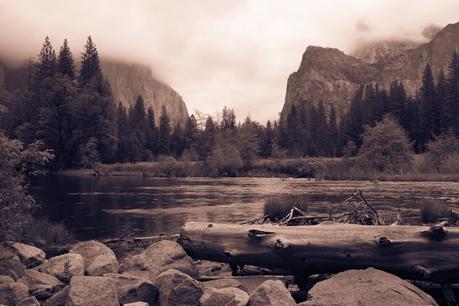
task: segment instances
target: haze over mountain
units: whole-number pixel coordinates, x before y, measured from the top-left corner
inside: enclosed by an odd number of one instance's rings
[[[363,84],[376,84],[388,90],[391,83],[400,80],[409,96],[415,96],[422,83],[422,73],[425,65],[429,63],[435,76],[446,70],[454,51],[459,49],[459,23],[450,24],[434,35],[432,41],[418,45],[411,41],[399,41],[379,42],[365,45],[360,49],[354,51],[354,56],[347,55],[338,49],[317,47],[313,46],[308,47],[303,55],[302,61],[298,70],[290,75],[288,82],[285,103],[282,110],[282,115],[284,119],[292,104],[316,104],[321,100],[328,108],[333,104],[337,110],[339,116],[343,116],[348,109],[355,92]]]
[[[300,56],[308,45],[336,47],[350,55],[357,42],[407,39],[422,43],[425,39],[420,32],[426,25],[435,24],[443,26],[456,21],[459,14],[459,3],[455,0],[397,0],[301,1],[229,0],[215,1],[203,0],[185,1],[173,0],[169,1],[143,0],[130,2],[120,1],[50,1],[0,0],[0,38],[2,42],[0,53],[21,60],[37,54],[45,36],[49,35],[54,46],[58,47],[66,36],[69,40],[71,48],[77,60],[88,35],[92,35],[102,57],[121,58],[128,62],[141,62],[151,67],[155,78],[166,82],[182,96],[190,112],[198,109],[205,113],[213,114],[225,105],[234,107],[239,119],[250,113],[255,120],[276,119],[284,101],[286,82],[289,74],[298,68]]]

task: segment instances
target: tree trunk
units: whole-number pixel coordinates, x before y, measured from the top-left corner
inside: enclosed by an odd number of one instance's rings
[[[292,226],[215,224],[199,222],[188,222],[182,228],[179,241],[190,256],[196,259],[224,262],[234,265],[253,265],[268,268],[278,268],[286,270],[295,275],[301,276],[325,273],[335,273],[349,269],[359,269],[374,267],[405,278],[450,283],[459,281],[459,228],[445,228],[440,225],[431,227],[423,226],[373,226],[331,223],[308,226]]]

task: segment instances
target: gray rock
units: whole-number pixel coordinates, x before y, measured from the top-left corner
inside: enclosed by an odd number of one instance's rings
[[[192,278],[188,275],[176,270],[171,269],[160,274],[158,278],[159,298],[159,302],[161,306],[172,305],[192,306],[199,305],[199,301],[204,292],[201,283]]]
[[[131,303],[123,304],[123,306],[149,306],[149,304],[144,302],[135,302]]]
[[[14,283],[15,281],[12,277],[5,275],[0,275],[0,284]]]
[[[186,253],[180,245],[173,241],[163,240],[151,245],[140,254],[127,258],[122,266],[122,270],[131,272],[134,271],[144,271],[135,275],[137,275],[145,277],[154,282],[157,275],[170,269],[174,269],[180,271],[193,277],[197,276],[197,269],[193,263],[193,260]]]
[[[0,260],[0,275],[3,275],[8,276],[14,279],[15,280],[17,280],[24,276],[25,274],[26,267],[18,260],[20,259],[10,258],[7,258]]]
[[[251,294],[249,302],[250,306],[291,306],[296,305],[296,303],[288,290],[282,281],[278,280],[269,280],[264,282]]]
[[[119,267],[118,262],[114,253],[110,248],[99,242],[93,240],[79,243],[73,247],[70,251],[70,253],[79,254],[83,257],[84,261],[85,269],[85,274],[92,276],[99,276],[108,273],[119,273]]]
[[[19,302],[16,306],[40,306],[40,304],[36,298],[37,297],[29,297]]]
[[[43,306],[65,306],[69,290],[69,286],[66,286],[66,287],[62,289],[56,293],[46,300],[43,304]]]
[[[239,281],[237,279],[231,278],[221,278],[223,279],[219,279],[203,282],[202,284],[205,288],[209,288],[209,287],[218,289],[232,287],[237,288],[248,293],[249,293],[248,289]]]
[[[29,289],[30,294],[31,294],[39,299],[45,299],[51,296],[55,293],[62,289],[65,285],[61,281],[55,277],[51,275],[34,270],[28,269],[25,276],[18,281],[27,285]]]
[[[27,268],[31,268],[37,266],[41,264],[45,261],[46,257],[46,253],[42,250],[36,247],[16,242],[14,242],[9,244],[10,248],[14,251],[21,261]]]
[[[0,284],[0,304],[3,304],[8,306],[12,305],[13,306],[20,302],[21,301],[29,297],[28,286],[22,283],[14,282],[16,283],[12,283]]]
[[[71,279],[69,286],[69,290],[66,302],[66,306],[106,306],[119,305],[117,294],[116,285],[113,279],[107,277],[93,276],[76,276]]]
[[[229,306],[246,306],[249,300],[249,296],[246,292],[234,287],[215,289],[217,288],[208,287],[204,289],[204,293],[200,299],[201,306],[218,306],[222,305]]]
[[[433,298],[418,288],[394,275],[373,268],[369,268],[364,270],[350,270],[337,274],[326,280],[319,282],[309,291],[310,299],[299,305],[335,305],[339,306],[350,305],[358,305],[362,306],[369,305],[396,305],[400,306],[417,305],[437,305]]]
[[[58,278],[62,281],[68,283],[72,277],[77,276],[83,276],[85,270],[84,261],[83,257],[79,254],[73,253],[69,253],[63,255],[57,256],[50,259],[45,269],[47,273],[53,275]]]
[[[123,304],[134,302],[145,302],[153,305],[156,300],[158,296],[158,288],[151,282],[145,279],[140,278],[127,274],[119,275],[121,274],[105,274],[104,276],[110,278],[114,280],[116,285],[118,298],[120,303]]]

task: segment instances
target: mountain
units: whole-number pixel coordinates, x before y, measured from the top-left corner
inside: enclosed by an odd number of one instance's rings
[[[128,63],[114,60],[102,59],[102,69],[110,84],[116,101],[121,102],[124,106],[128,107],[134,104],[138,95],[142,95],[146,108],[153,105],[157,124],[159,124],[159,118],[161,114],[162,108],[164,106],[169,117],[171,126],[182,125],[185,123],[188,117],[188,112],[185,103],[180,95],[168,85],[154,78],[150,68],[144,65]]]
[[[159,124],[159,118],[161,114],[162,108],[164,106],[169,117],[171,126],[184,125],[188,117],[188,112],[185,104],[181,96],[168,85],[154,78],[151,69],[146,66],[138,64],[133,64],[114,60],[102,59],[101,66],[104,74],[110,83],[114,98],[116,103],[120,102],[127,107],[133,105],[138,95],[143,95],[146,108],[153,105],[157,124]],[[7,104],[4,101],[8,100],[12,93],[25,87],[28,73],[27,64],[17,65],[3,64],[0,60],[0,104]]]
[[[422,72],[427,62],[431,65],[434,75],[438,75],[442,71],[446,71],[454,51],[459,49],[459,23],[448,25],[434,35],[432,39],[428,42],[412,48],[409,43],[382,43],[364,46],[362,50],[357,50],[352,54],[355,56],[347,55],[337,49],[316,47],[312,46],[308,47],[303,55],[299,69],[291,74],[288,79],[285,101],[281,114],[281,120],[285,119],[291,105],[310,104],[315,104],[322,100],[328,110],[333,104],[337,110],[338,118],[342,117],[347,111],[356,90],[363,84],[376,84],[387,89],[393,81],[399,80],[403,84],[408,95],[415,96],[422,82]]]
[[[414,41],[404,40],[382,40],[380,41],[375,41],[360,43],[358,47],[351,53],[351,55],[368,63],[375,63],[389,60],[394,57],[398,56],[407,50],[415,48],[420,44]]]

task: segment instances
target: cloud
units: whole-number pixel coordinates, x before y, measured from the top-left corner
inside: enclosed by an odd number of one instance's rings
[[[284,100],[288,75],[298,69],[302,54],[308,45],[333,46],[349,52],[358,39],[382,39],[392,37],[423,40],[421,32],[425,25],[432,24],[443,25],[459,21],[459,2],[455,0],[351,0],[347,1],[259,0],[189,0],[147,0],[125,1],[93,0],[73,1],[51,0],[32,1],[20,0],[0,0],[0,54],[23,59],[37,54],[45,36],[49,35],[56,48],[60,46],[64,38],[68,38],[75,57],[78,57],[88,35],[92,35],[102,55],[145,63],[151,66],[156,75],[176,89],[183,97],[189,109],[196,109],[212,114],[219,110],[225,105],[234,107],[240,119],[249,113],[256,120],[276,119]]]

